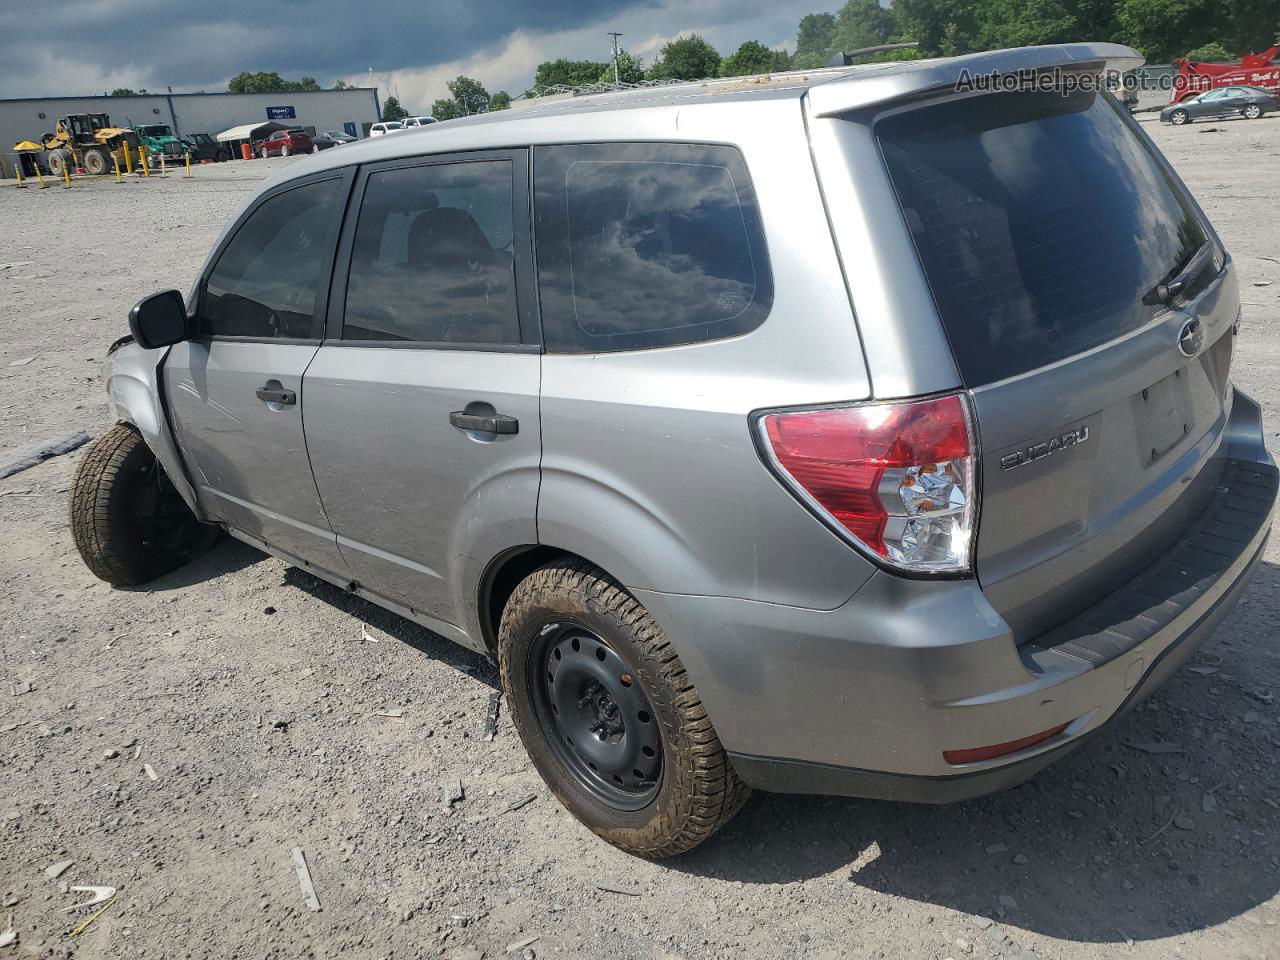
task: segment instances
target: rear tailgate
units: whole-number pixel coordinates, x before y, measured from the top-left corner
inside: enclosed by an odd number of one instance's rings
[[[1220,439],[1230,405],[1229,369],[1239,296],[1229,265],[1180,183],[1164,167],[1117,103],[1101,94],[1044,92],[955,99],[889,115],[875,129],[964,384],[972,392],[982,453],[981,512],[976,545],[976,571],[985,593],[1022,642],[1054,626],[1125,582],[1166,549],[1201,512],[1213,493],[1221,470]]]

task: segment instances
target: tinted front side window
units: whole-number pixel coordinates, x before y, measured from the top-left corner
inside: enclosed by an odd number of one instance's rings
[[[327,280],[338,222],[336,210],[343,201],[343,179],[332,179],[291,189],[266,200],[242,224],[220,256],[202,292],[199,310],[201,332],[206,335],[261,337],[309,338],[316,335],[315,317],[321,284]]]
[[[772,283],[755,196],[742,158],[734,148],[693,144],[597,144],[540,148],[535,152],[536,235],[544,338],[548,349],[561,352],[602,352],[684,344],[737,335],[752,330],[762,322],[772,302]]]
[[[991,382],[1059,361],[1140,327],[1161,308],[1152,295],[1153,288],[1182,269],[1207,239],[1205,230],[1179,190],[1121,116],[1121,108],[1099,94],[1079,93],[1066,97],[1051,92],[988,95],[914,110],[882,120],[875,129],[962,375],[970,387]]]
[[[343,337],[347,339],[380,339],[446,343],[513,344],[520,341],[514,278],[513,241],[513,168],[508,159],[422,165],[370,174],[355,234],[346,301]]]

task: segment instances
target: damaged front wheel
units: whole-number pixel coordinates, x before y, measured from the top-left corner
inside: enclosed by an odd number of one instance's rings
[[[200,522],[187,506],[136,429],[128,424],[118,424],[93,442],[78,466],[71,494],[70,515],[74,543],[92,574],[116,587],[143,584],[183,565],[207,550],[217,539],[220,529]]]

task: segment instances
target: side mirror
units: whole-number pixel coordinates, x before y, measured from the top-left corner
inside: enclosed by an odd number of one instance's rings
[[[178,290],[167,290],[144,298],[133,307],[129,315],[129,327],[135,341],[145,349],[153,349],[178,343],[188,338],[188,318],[183,296]]]

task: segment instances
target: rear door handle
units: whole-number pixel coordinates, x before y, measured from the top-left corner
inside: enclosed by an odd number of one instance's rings
[[[478,415],[468,414],[462,411],[456,411],[449,414],[449,420],[452,425],[461,429],[500,434],[517,434],[519,425],[518,419],[514,417],[500,414],[488,415]]]
[[[296,405],[296,391],[271,386],[269,383],[256,390],[256,397],[265,402],[286,405]]]

